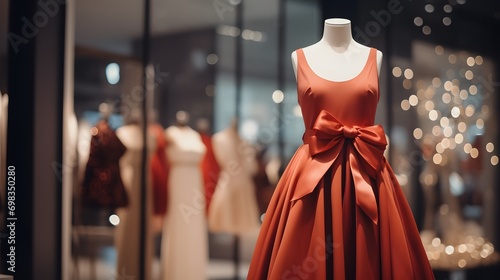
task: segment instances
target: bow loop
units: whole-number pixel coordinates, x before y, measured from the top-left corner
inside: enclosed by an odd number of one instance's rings
[[[310,152],[314,160],[320,160],[324,163],[333,163],[338,157],[342,150],[337,147],[344,145],[345,139],[351,139],[347,150],[349,154],[348,158],[354,182],[356,201],[359,206],[374,223],[378,223],[378,208],[370,178],[376,180],[379,173],[383,166],[383,153],[387,144],[384,131],[382,127],[378,125],[363,127],[351,127],[345,126],[332,115],[326,111],[322,110],[318,116],[312,130],[306,131],[303,138],[305,144],[309,144]],[[321,176],[324,175],[323,169]]]

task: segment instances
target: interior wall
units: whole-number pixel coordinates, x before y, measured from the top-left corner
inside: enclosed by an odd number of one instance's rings
[[[63,4],[57,13],[43,24],[43,28],[39,28],[35,37],[27,39],[25,44],[19,44],[17,50],[9,46],[8,80],[9,104],[7,162],[16,169],[15,214],[15,234],[16,238],[15,251],[16,260],[15,267],[15,279],[60,279],[61,249],[61,191],[60,170],[52,167],[62,163],[62,104],[64,53],[64,28],[65,10]],[[44,13],[36,1],[11,1],[9,8],[9,32],[25,35],[23,18],[32,19],[36,13]],[[11,247],[2,246],[2,256],[6,256]],[[5,261],[2,261],[2,272],[9,272]]]
[[[7,37],[9,13],[9,1],[3,0],[0,3],[0,92],[6,92],[7,90],[7,48],[9,41]]]

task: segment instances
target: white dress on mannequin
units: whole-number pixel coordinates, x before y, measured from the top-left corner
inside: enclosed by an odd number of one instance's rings
[[[165,131],[166,138],[168,143],[166,152],[170,167],[168,186],[168,192],[167,210],[162,237],[161,260],[162,280],[205,280],[208,260],[207,229],[205,211],[205,199],[200,165],[206,149],[198,132],[187,126],[170,126]]]
[[[140,217],[141,205],[141,164],[143,143],[142,140],[142,128],[138,125],[126,125],[117,129],[116,133],[118,137],[126,147],[127,151],[120,159],[120,170],[122,180],[127,192],[129,203],[127,207],[118,209],[116,214],[120,217],[120,222],[116,229],[115,236],[115,244],[117,251],[116,275],[127,276],[132,276],[138,279],[141,259],[140,258],[140,231],[141,221]],[[151,183],[150,172],[147,172],[146,203],[146,218],[145,223],[146,227],[145,254],[145,280],[152,279],[151,271],[154,254],[153,245],[153,237],[150,220],[152,213]],[[149,166],[151,156],[155,149],[156,142],[153,136],[149,135],[147,140],[148,146],[148,158],[146,161]],[[148,165],[145,170],[150,170]]]
[[[255,156],[255,150],[251,145],[240,138],[236,127],[233,122],[231,126],[215,134],[212,139],[213,151],[221,169],[218,182],[213,196],[209,210],[209,229],[214,232],[222,232],[234,234],[241,234],[259,228],[259,212],[255,192],[255,187],[253,181],[253,176],[257,170],[257,164]]]

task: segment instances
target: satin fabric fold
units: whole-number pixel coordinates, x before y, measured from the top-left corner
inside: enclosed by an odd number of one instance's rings
[[[309,149],[312,156],[312,160],[308,166],[304,169],[303,175],[299,180],[298,184],[300,188],[296,192],[292,200],[296,200],[312,192],[325,173],[340,154],[344,145],[347,145],[348,160],[354,181],[356,202],[366,215],[376,224],[378,223],[378,215],[377,204],[371,182],[373,178],[375,182],[382,166],[383,153],[387,144],[383,128],[379,125],[364,127],[348,127],[343,125],[331,114],[323,109],[319,114],[317,119],[312,129],[305,132],[303,139],[304,143],[309,145]]]

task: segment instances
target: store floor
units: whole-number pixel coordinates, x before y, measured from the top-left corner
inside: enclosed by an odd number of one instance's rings
[[[80,270],[79,277],[75,274],[73,278],[75,280],[99,280],[132,279],[137,280],[135,277],[131,278],[126,276],[126,271],[116,272],[113,264],[102,260],[99,260],[93,263],[87,258],[79,259],[79,268]],[[207,273],[207,280],[225,280],[234,279],[234,264],[229,260],[215,260],[211,259]],[[239,267],[239,279],[246,279],[247,271],[248,273],[249,262],[245,261]],[[159,280],[160,264],[158,259],[155,259],[153,266],[153,274],[155,277],[151,280]]]
[[[75,247],[73,263],[73,280],[101,280],[132,279],[137,280],[137,278],[127,274],[127,271],[116,271],[115,265],[116,259],[116,251],[113,245],[113,233],[112,228],[101,228],[92,230],[87,228],[79,237],[79,246]],[[207,280],[224,280],[235,279],[235,265],[233,255],[235,240],[233,236],[225,234],[209,234],[209,248],[210,254],[209,265],[207,271]],[[246,279],[249,265],[254,246],[258,235],[258,230],[246,234],[239,239],[239,250],[240,262],[238,275],[240,279]],[[153,272],[153,280],[160,280],[160,260],[159,255],[161,243],[159,236],[155,245],[156,255],[152,268]]]

